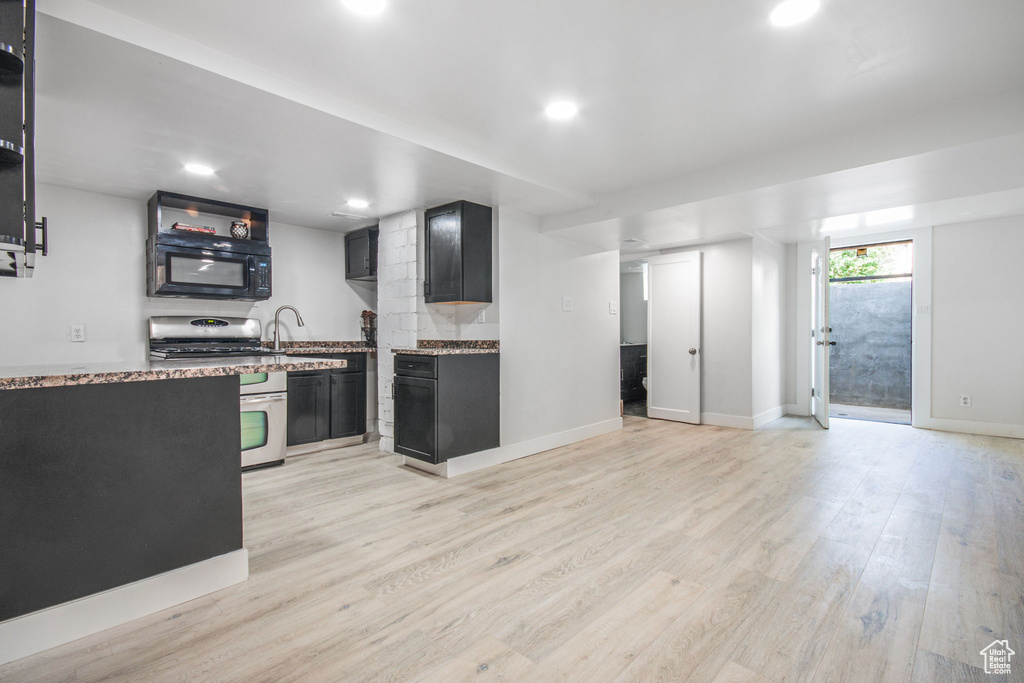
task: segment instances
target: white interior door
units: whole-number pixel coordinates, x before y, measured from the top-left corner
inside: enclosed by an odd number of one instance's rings
[[[829,429],[829,365],[830,335],[831,330],[829,312],[829,264],[830,238],[826,237],[823,241],[816,244],[811,251],[812,265],[812,312],[813,327],[811,336],[813,365],[812,369],[811,396],[812,415],[825,429]]]
[[[648,261],[648,417],[700,424],[701,371],[700,352],[701,328],[701,252],[694,251],[663,256],[651,257]]]

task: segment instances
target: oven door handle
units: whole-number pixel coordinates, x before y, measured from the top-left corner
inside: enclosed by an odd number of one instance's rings
[[[284,393],[268,394],[245,397],[240,397],[240,403],[247,404],[260,403],[267,402],[265,403],[284,401],[287,397],[287,392]]]

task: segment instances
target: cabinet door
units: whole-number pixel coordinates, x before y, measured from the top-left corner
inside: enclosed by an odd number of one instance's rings
[[[287,442],[288,446],[317,442],[326,439],[328,435],[330,415],[329,411],[330,391],[327,380],[328,372],[313,372],[309,373],[289,373],[288,382],[288,435]]]
[[[426,268],[425,299],[426,303],[461,301],[462,297],[462,282],[463,274],[461,234],[461,213],[457,210],[453,210],[428,216],[425,234]]]
[[[331,396],[330,439],[361,435],[366,432],[366,383],[365,374],[358,372],[332,371],[330,376],[331,388]]]
[[[346,279],[361,279],[369,276],[370,266],[370,237],[368,231],[360,231],[346,237]]]
[[[396,376],[394,383],[394,407],[395,413],[394,424],[396,452],[435,464],[437,460],[437,380]]]

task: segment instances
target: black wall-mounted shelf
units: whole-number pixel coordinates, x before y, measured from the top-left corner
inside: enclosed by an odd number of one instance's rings
[[[196,242],[205,239],[221,242],[227,241],[232,243],[269,245],[269,212],[264,209],[207,199],[164,191],[157,191],[149,201],[149,233],[151,238],[159,233],[170,234],[187,235]],[[221,234],[208,234],[174,230],[172,226],[176,220],[170,220],[164,226],[165,210],[172,210],[196,216],[194,223],[203,224],[202,214],[228,220],[245,220],[249,227],[249,238],[240,239]]]

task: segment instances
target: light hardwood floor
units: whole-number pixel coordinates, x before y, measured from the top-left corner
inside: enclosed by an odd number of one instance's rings
[[[828,433],[804,419],[786,418],[755,432],[628,418],[620,432],[448,481],[400,468],[370,445],[306,456],[279,468],[244,475],[245,533],[252,571],[248,583],[0,668],[0,679],[15,681],[185,680],[252,681],[743,681],[987,681],[979,651],[994,639],[1008,638],[1021,657],[1017,677],[1024,675],[1024,441],[922,431],[896,425],[836,420]]]

